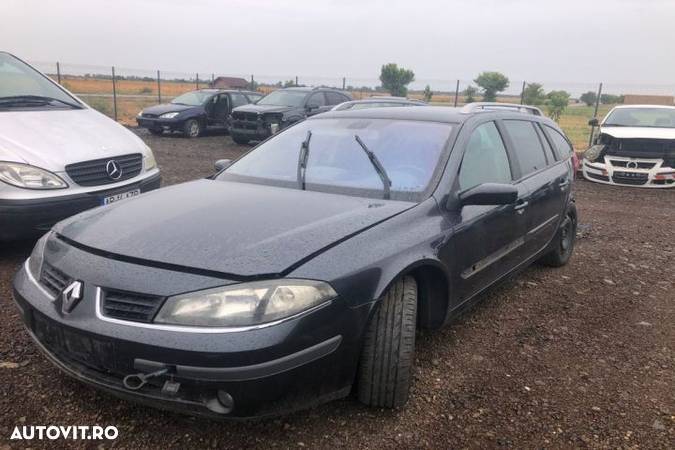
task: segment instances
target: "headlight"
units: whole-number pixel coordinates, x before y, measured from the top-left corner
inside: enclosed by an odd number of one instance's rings
[[[37,241],[30,256],[28,264],[28,268],[30,272],[37,281],[40,277],[43,261],[44,257],[44,250],[47,242],[52,232],[50,231]]]
[[[24,164],[8,162],[0,162],[0,180],[17,187],[29,189],[57,189],[66,188],[67,184],[60,178],[56,175],[43,169]]]
[[[338,296],[331,286],[323,282],[293,279],[280,279],[234,285],[171,297],[165,302],[154,321],[160,323],[195,326],[218,327],[233,327],[257,325],[286,318],[333,299]]]
[[[145,170],[148,171],[153,169],[157,167],[157,165],[153,152],[148,148],[146,154],[144,158]]]
[[[178,112],[172,112],[168,113],[162,114],[158,117],[166,119],[170,119],[175,117],[180,113]]]
[[[270,130],[271,134],[275,134],[279,131],[280,127],[280,123],[277,121],[275,121],[270,123]]]
[[[138,112],[137,117],[141,117],[143,113],[143,110],[142,110]]]
[[[586,160],[591,161],[591,162],[597,160],[604,148],[604,145],[598,144],[600,145],[594,145],[584,152],[583,156]]]

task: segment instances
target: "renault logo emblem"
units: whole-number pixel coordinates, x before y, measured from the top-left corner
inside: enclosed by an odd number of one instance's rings
[[[83,286],[82,282],[78,281],[74,281],[62,291],[62,308],[63,312],[67,313],[71,312],[76,305],[82,297]]]
[[[120,165],[117,161],[113,160],[111,160],[107,162],[106,167],[106,171],[110,179],[114,180],[118,180],[122,175],[122,170]]]

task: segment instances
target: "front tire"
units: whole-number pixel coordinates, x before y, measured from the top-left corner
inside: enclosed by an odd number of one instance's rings
[[[248,137],[244,136],[234,133],[231,132],[230,135],[234,142],[240,145],[246,145],[250,142]]]
[[[547,266],[554,267],[560,267],[566,265],[572,255],[576,239],[577,223],[577,213],[575,204],[571,204],[567,211],[565,216],[559,227],[552,244],[554,246],[551,251],[541,258],[541,263]]]
[[[408,400],[413,368],[417,309],[417,284],[413,277],[405,276],[394,283],[384,295],[366,330],[357,381],[359,401],[370,406],[392,408],[403,406]]]
[[[195,119],[191,119],[186,121],[183,127],[184,134],[190,138],[194,138],[199,137],[202,133],[202,126],[200,122]]]
[[[163,134],[163,130],[162,129],[150,128],[149,131],[152,135],[159,136],[160,136]]]

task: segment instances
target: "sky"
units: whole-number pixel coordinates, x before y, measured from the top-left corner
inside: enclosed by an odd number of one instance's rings
[[[551,85],[594,86],[601,81],[610,86],[648,86],[675,92],[675,0],[407,0],[182,0],[0,0],[0,50],[8,51],[28,61],[85,65],[225,75],[254,76],[259,80],[288,79],[296,75],[307,80],[337,84],[344,75],[349,85],[376,84],[381,65],[392,61],[416,72],[416,85],[453,86],[456,79],[471,81],[480,71],[497,70],[509,76],[513,88],[525,80]]]

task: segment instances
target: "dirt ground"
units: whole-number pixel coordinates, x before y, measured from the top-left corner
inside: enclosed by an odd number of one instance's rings
[[[570,264],[558,270],[535,266],[487,296],[480,305],[443,329],[418,335],[414,385],[408,406],[398,411],[368,409],[349,398],[274,420],[249,423],[216,422],[163,412],[119,400],[65,377],[39,354],[21,325],[11,298],[11,276],[31,250],[31,242],[0,246],[0,447],[102,447],[137,448],[157,447],[264,448],[578,448],[675,448],[675,190],[648,190],[612,187],[580,181],[575,186],[580,217],[579,240]],[[234,145],[227,136],[212,136],[193,140],[177,137],[159,138],[141,134],[156,153],[166,185],[209,175],[215,159],[235,157],[247,148]],[[9,441],[10,434],[16,425],[96,425],[117,425],[120,434],[116,441]]]

